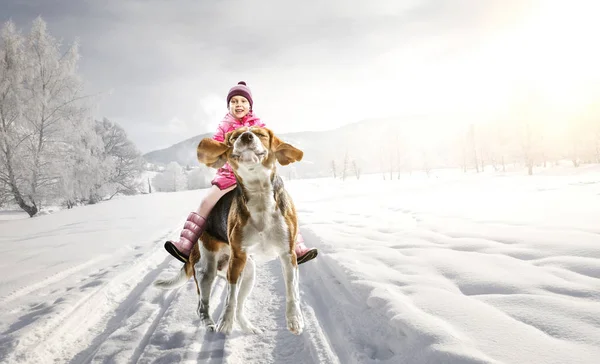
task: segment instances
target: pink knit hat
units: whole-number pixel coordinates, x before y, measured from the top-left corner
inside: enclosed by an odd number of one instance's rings
[[[253,103],[252,94],[249,88],[244,81],[239,81],[238,84],[230,89],[227,96],[227,105],[229,105],[229,103],[232,97],[237,96],[242,96],[246,98],[249,102],[251,111],[252,109]]]

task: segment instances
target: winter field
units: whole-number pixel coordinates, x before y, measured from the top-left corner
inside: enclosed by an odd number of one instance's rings
[[[529,177],[517,174],[463,174],[455,171],[437,172],[430,179],[418,174],[387,182],[378,175],[343,181],[327,179],[290,181],[286,183],[298,207],[301,229],[308,244],[320,248],[319,258],[300,266],[301,299],[306,325],[304,333],[298,337],[286,331],[284,315],[284,286],[278,260],[258,266],[257,284],[247,303],[248,317],[265,332],[259,335],[244,334],[237,327],[229,337],[204,331],[195,312],[197,299],[193,281],[174,291],[160,291],[151,284],[158,278],[174,276],[182,265],[163,250],[164,239],[177,237],[187,213],[196,207],[205,190],[131,196],[32,218],[6,212],[0,214],[0,360],[4,363],[377,363],[433,363],[590,364],[600,362],[600,166],[552,168]],[[225,296],[225,280],[216,279],[211,306],[217,319]]]

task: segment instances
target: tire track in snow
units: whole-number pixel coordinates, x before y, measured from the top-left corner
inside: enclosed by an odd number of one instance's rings
[[[146,332],[147,342],[139,356],[133,356],[129,362],[134,363],[162,363],[179,362],[223,363],[224,347],[226,338],[223,334],[208,332],[201,324],[196,312],[198,298],[194,282],[191,278],[185,286],[179,289],[180,293],[177,298],[170,303],[165,315],[161,316],[156,324]],[[226,294],[225,279],[217,279],[214,283],[210,304],[213,317],[221,311]],[[171,272],[165,276],[172,276],[178,272]],[[159,289],[159,294],[169,294]]]
[[[166,268],[169,262],[162,252],[157,248],[121,266],[128,267],[118,273],[108,281],[91,284],[84,280],[80,281],[79,293],[62,297],[55,301],[47,312],[33,323],[29,322],[22,325],[27,331],[20,332],[13,345],[6,345],[11,349],[6,354],[7,360],[13,362],[34,362],[53,361],[65,362],[74,357],[80,349],[88,347],[96,342],[95,336],[107,322],[109,326],[115,318],[115,311],[118,319],[123,317],[119,313],[119,309],[123,310],[128,305],[133,305],[143,290],[145,286],[150,285],[160,270]],[[78,269],[83,269],[87,265],[80,265]],[[31,285],[29,290],[34,291]],[[56,280],[54,275],[51,279]]]
[[[257,265],[256,276],[256,283],[254,289],[246,302],[246,311],[248,319],[264,332],[258,335],[241,333],[238,325],[225,343],[225,363],[231,364],[240,363],[295,363],[300,364],[325,363],[338,364],[340,361],[330,345],[319,322],[316,317],[313,309],[305,303],[301,293],[301,303],[305,324],[304,333],[298,336],[291,333],[287,328],[285,316],[285,288],[280,261],[276,260],[263,264]],[[302,281],[303,269],[313,269],[300,266],[300,282],[302,290]]]
[[[285,290],[280,263],[276,260],[257,267],[257,279],[255,287],[246,304],[247,317],[264,332],[260,334],[249,334],[242,332],[237,324],[230,336],[208,331],[201,325],[196,313],[197,296],[194,283],[191,279],[177,297],[171,301],[161,317],[155,317],[153,324],[149,326],[144,336],[144,341],[127,361],[141,363],[172,362],[199,362],[212,364],[223,363],[284,363],[291,362],[301,364],[324,363],[339,364],[340,362],[330,345],[312,307],[302,301],[302,306],[305,319],[305,332],[299,336],[294,335],[288,331],[285,318]],[[223,309],[227,293],[227,283],[225,278],[217,277],[212,289],[210,303],[212,317],[217,322]],[[109,355],[94,357],[94,361],[106,361]],[[125,354],[119,357],[125,361]],[[175,274],[169,271],[168,276]]]
[[[3,306],[21,297],[29,295],[34,292],[48,288],[87,269],[91,270],[95,266],[102,267],[102,262],[114,258],[114,254],[101,254],[81,264],[75,265],[54,273],[36,282],[23,287],[16,288],[10,293],[0,298],[0,305]],[[153,244],[163,241],[174,232],[172,229],[170,230],[166,230],[161,234],[161,238],[154,240]],[[135,250],[141,247],[139,245],[134,248],[125,247],[123,250]],[[143,256],[140,253],[136,258]],[[103,270],[106,271],[107,267],[105,266]],[[46,293],[42,293],[42,295],[46,295]]]
[[[152,335],[155,331],[159,323],[163,318],[166,312],[179,292],[179,290],[168,293],[166,298],[162,304],[160,309],[157,313],[153,318],[151,323],[142,338],[142,339],[135,349],[131,358],[130,362],[137,363],[142,355],[150,340]]]
[[[95,345],[85,352],[79,354],[80,358],[70,363],[109,362],[147,363],[166,362],[202,362],[221,363],[223,359],[224,335],[209,333],[201,326],[196,313],[197,296],[195,285],[191,279],[183,287],[165,291],[154,287],[152,283],[160,274],[168,277],[176,274],[181,265],[170,257],[165,259],[172,263],[169,269],[154,271],[134,304],[129,309],[129,314],[116,318],[115,325],[108,327],[105,333],[97,337]],[[213,289],[212,307],[220,308],[219,303],[225,296],[223,280],[217,280]]]
[[[280,264],[277,260],[258,267],[256,285],[246,304],[246,311],[249,319],[263,330],[262,334],[249,334],[242,332],[237,324],[229,336],[214,332],[209,332],[201,325],[195,310],[198,298],[193,281],[187,283],[187,289],[175,300],[171,302],[166,314],[161,317],[159,325],[154,325],[148,330],[145,351],[138,356],[134,355],[129,362],[147,363],[166,362],[199,362],[212,364],[223,363],[275,363],[292,362],[300,364],[305,363],[340,363],[330,347],[312,309],[303,303],[305,322],[305,331],[300,337],[288,332],[285,319],[285,289]],[[217,277],[212,288],[210,303],[212,317],[217,322],[223,309],[227,293],[227,283],[225,277]],[[100,360],[104,357],[95,357],[96,361]],[[168,275],[176,273],[171,271]]]
[[[222,334],[211,332],[207,332],[205,328],[199,325],[197,331],[203,330],[201,346],[199,352],[189,350],[186,357],[191,361],[195,361],[210,364],[218,364],[223,363],[225,353],[224,349],[227,338]],[[216,323],[219,316],[223,309],[227,293],[227,283],[226,279],[222,277],[218,277],[214,283],[211,292],[211,296],[209,300],[210,312]],[[196,295],[196,300],[199,298]]]
[[[192,279],[181,289],[164,292],[151,285],[160,274],[171,275],[180,267],[158,247],[133,261],[129,268],[119,272],[107,282],[95,286],[82,280],[80,285],[89,287],[85,295],[69,309],[53,312],[51,320],[20,337],[20,341],[11,356],[16,362],[50,360],[74,364],[96,362],[122,362],[141,363],[164,362],[249,363],[347,363],[358,362],[366,350],[368,358],[385,360],[389,355],[385,343],[371,343],[367,334],[354,327],[354,319],[366,305],[346,285],[343,273],[333,268],[337,264],[325,256],[300,267],[301,303],[305,321],[305,331],[298,337],[288,331],[285,318],[285,288],[280,263],[276,260],[257,266],[257,277],[254,289],[246,303],[247,317],[264,332],[257,335],[243,333],[237,325],[231,335],[226,337],[220,333],[206,332],[196,314],[197,295]],[[212,292],[211,307],[213,319],[218,322],[227,293],[226,279],[217,278]],[[350,334],[363,335],[363,338],[346,337]]]
[[[347,288],[347,282],[334,268],[337,264],[334,260],[322,254],[319,259],[304,276],[305,287],[303,291],[303,299],[315,312],[315,316],[320,324],[329,343],[335,349],[341,363],[347,364],[354,363],[385,362],[396,354],[392,349],[395,335],[388,330],[388,326],[383,317],[379,317],[368,313],[366,302],[358,300],[354,293]]]
[[[344,363],[333,349],[322,325],[330,322],[321,320],[318,316],[323,314],[323,307],[313,307],[303,298],[306,292],[301,294],[301,303],[305,321],[305,329],[302,335],[296,336],[287,329],[285,317],[285,288],[280,262],[276,260],[257,266],[255,286],[246,303],[247,318],[264,332],[260,334],[248,334],[241,331],[237,323],[229,336],[214,332],[208,332],[200,323],[195,311],[198,298],[193,281],[187,283],[188,290],[182,291],[181,297],[171,302],[168,308],[168,314],[155,318],[155,322],[147,331],[144,344],[140,346],[129,362],[147,363],[162,362],[199,362],[212,364],[221,363],[235,364],[240,363],[288,363],[307,364],[318,363],[337,364]],[[227,283],[225,278],[217,276],[212,289],[210,303],[212,319],[217,323],[223,309],[227,293]],[[303,287],[303,269],[310,272],[319,261],[314,261],[311,266],[301,266],[300,277],[301,290],[306,291],[308,287]],[[318,294],[326,297],[331,294],[324,288],[308,294],[310,296]],[[166,275],[172,275],[177,272],[171,272]]]
[[[120,304],[116,307],[112,313],[112,318],[108,320],[103,331],[92,340],[87,349],[77,354],[70,362],[71,364],[80,363],[87,363],[92,362],[96,353],[109,336],[119,329],[123,327],[128,318],[136,312],[137,306],[141,296],[145,293],[148,287],[152,285],[153,281],[158,277],[159,273],[167,268],[170,263],[170,259],[166,258],[159,266],[148,273],[143,278],[130,292]],[[168,307],[170,303],[176,296],[178,292],[173,290],[163,304],[161,309],[157,312],[157,317],[162,316]],[[151,327],[155,320],[151,320]]]
[[[1,303],[3,307],[8,303],[23,296],[28,295],[33,292],[40,289],[45,288],[66,278],[78,272],[96,264],[110,257],[110,255],[101,255],[82,264],[76,265],[56,273],[42,280],[18,289],[6,296],[2,298]]]

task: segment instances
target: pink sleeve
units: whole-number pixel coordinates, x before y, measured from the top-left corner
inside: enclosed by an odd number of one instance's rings
[[[220,123],[215,134],[212,139],[217,141],[220,142],[224,142],[225,136],[226,134],[223,123]]]

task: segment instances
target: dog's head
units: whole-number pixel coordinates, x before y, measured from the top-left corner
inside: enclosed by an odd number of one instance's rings
[[[269,129],[260,127],[243,127],[227,133],[223,142],[219,142],[209,138],[204,138],[199,144],[197,150],[197,157],[200,162],[210,167],[219,168],[227,162],[230,164],[233,170],[241,173],[258,171],[264,169],[272,170],[275,166],[276,161],[282,165],[286,165],[301,160],[303,156],[303,152],[289,144],[282,141]]]

